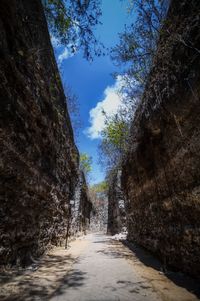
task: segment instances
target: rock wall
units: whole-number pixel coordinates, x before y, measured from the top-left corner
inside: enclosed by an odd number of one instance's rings
[[[70,234],[72,237],[76,237],[82,234],[86,234],[86,231],[89,230],[90,224],[90,218],[92,210],[92,203],[90,199],[87,185],[85,177],[83,172],[80,171],[74,194],[73,200],[71,200],[71,219],[72,217],[70,228]]]
[[[121,188],[121,170],[117,170],[112,176],[110,180],[110,182],[108,194],[108,219],[107,232],[112,235],[126,231],[126,219],[125,202],[123,192]]]
[[[91,198],[93,205],[91,216],[90,231],[93,232],[101,232],[106,233],[107,231],[108,211],[108,199],[106,193],[97,193],[96,196],[92,195]]]
[[[72,130],[66,106],[66,101],[51,45],[43,8],[39,0],[0,0],[0,112],[0,123],[1,127],[0,138],[0,258],[0,264],[10,263],[14,264],[18,263],[24,265],[29,263],[32,257],[41,255],[51,244],[56,245],[65,239],[69,213],[69,202],[74,193],[74,188],[78,175],[77,171],[78,165],[78,153],[74,143]]]
[[[200,1],[184,1],[172,0],[165,25],[162,30],[157,52],[152,70],[140,105],[136,113],[131,130],[130,150],[123,165],[122,176],[123,188],[127,196],[128,220],[128,239],[139,243],[146,248],[156,253],[163,259],[164,263],[173,266],[197,277],[200,275],[200,151],[200,37]]]

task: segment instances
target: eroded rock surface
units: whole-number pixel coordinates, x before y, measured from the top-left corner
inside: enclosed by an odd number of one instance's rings
[[[90,196],[92,201],[92,210],[91,214],[90,231],[95,233],[96,232],[101,232],[106,233],[107,231],[108,211],[108,201],[106,193],[102,193],[98,194],[97,192],[96,196],[92,195]]]
[[[114,235],[118,233],[124,232],[126,229],[126,219],[125,202],[123,193],[121,185],[121,170],[116,170],[116,171],[112,176],[110,180],[110,182],[108,194],[108,221],[107,232],[110,234]]]
[[[49,35],[42,5],[39,0],[24,0],[20,1],[12,0],[1,0],[0,5],[0,86],[1,107],[0,162],[0,252],[0,263],[23,264],[28,264],[32,258],[41,254],[51,245],[56,245],[62,242],[66,237],[66,229],[70,212],[69,207],[70,200],[73,196],[78,174],[78,153],[73,138],[73,134],[67,109],[65,97],[50,41]]]
[[[122,177],[123,187],[128,201],[128,234],[129,240],[136,241],[148,249],[158,254],[166,263],[193,275],[199,277],[200,273],[200,148],[200,104],[199,100],[200,92],[200,14],[200,1],[181,1],[173,0],[171,4],[166,22],[162,31],[157,53],[147,86],[141,103],[137,111],[132,125],[130,149],[122,170]]]
[[[83,172],[79,171],[78,181],[77,182],[74,195],[71,206],[71,216],[72,218],[70,228],[70,234],[72,237],[76,237],[83,233],[86,234],[86,231],[89,229],[90,225],[90,218],[92,210],[92,203],[90,199],[86,180]]]

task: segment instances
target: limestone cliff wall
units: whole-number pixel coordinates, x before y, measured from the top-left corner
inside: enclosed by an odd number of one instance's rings
[[[88,229],[89,231],[90,223],[90,218],[92,210],[92,203],[89,196],[88,189],[85,177],[83,172],[79,171],[78,181],[77,182],[74,195],[71,206],[71,217],[70,234],[72,237],[76,237],[82,234],[85,234]]]
[[[110,179],[108,195],[108,217],[107,232],[112,235],[125,231],[126,227],[126,219],[125,202],[123,192],[121,188],[121,170],[118,170],[114,173],[113,173]]]
[[[130,150],[124,163],[122,173],[122,184],[127,197],[128,217],[128,234],[129,240],[135,241],[159,255],[166,263],[193,275],[199,277],[200,273],[200,149],[200,27],[200,1],[187,1],[172,0],[167,19],[161,34],[157,53],[151,73],[144,94],[143,99],[136,113],[131,130]]]
[[[0,0],[0,7],[0,121],[1,129],[0,138],[0,263],[14,263],[26,264],[30,261],[31,257],[38,256],[44,252],[48,246],[60,243],[66,237],[66,229],[69,213],[69,202],[74,193],[74,188],[78,175],[77,171],[78,165],[78,153],[74,143],[72,130],[66,106],[64,93],[51,45],[45,18],[40,0]]]
[[[93,206],[92,208],[90,226],[90,231],[93,232],[101,232],[106,233],[107,231],[108,211],[108,200],[107,195],[104,191],[104,193],[97,193],[93,194],[91,193],[90,197],[92,201]]]

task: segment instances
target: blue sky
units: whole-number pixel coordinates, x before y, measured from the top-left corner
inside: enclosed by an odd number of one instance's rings
[[[118,85],[111,75],[117,68],[110,59],[109,55],[98,58],[94,58],[94,62],[90,63],[84,59],[81,53],[77,53],[71,57],[68,54],[66,49],[62,46],[60,47],[56,47],[56,54],[57,60],[61,63],[62,75],[62,81],[72,88],[73,93],[77,95],[80,106],[80,114],[84,128],[81,129],[77,144],[80,152],[86,153],[92,157],[93,160],[90,184],[97,183],[104,179],[105,174],[101,167],[98,164],[98,145],[100,140],[98,132],[103,125],[103,120],[101,116],[101,112],[102,108],[107,109],[110,113],[115,111],[118,105],[119,101],[118,97],[115,92],[115,87]],[[99,25],[96,30],[96,35],[103,44],[107,47],[113,47],[118,41],[118,33],[123,31],[124,25],[130,23],[131,20],[127,13],[127,1],[113,0],[102,0],[102,12],[103,14],[101,18],[102,25]]]

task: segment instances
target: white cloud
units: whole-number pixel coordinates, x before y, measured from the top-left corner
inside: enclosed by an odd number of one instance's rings
[[[62,46],[59,40],[59,39],[52,35],[51,36],[51,41],[52,45],[54,48],[58,48]]]
[[[70,53],[67,47],[66,48],[65,47],[63,51],[58,57],[58,61],[59,65],[61,65],[63,61],[63,60],[68,59],[68,58],[73,56],[75,54]]]
[[[101,101],[97,103],[96,107],[92,108],[89,113],[91,126],[87,128],[84,132],[88,137],[92,139],[96,139],[101,138],[101,131],[104,129],[105,125],[105,117],[102,111],[104,111],[108,117],[113,115],[117,113],[118,109],[122,106],[122,102],[118,92],[117,92],[122,84],[122,78],[119,76],[113,86],[108,86],[104,91],[104,99]]]
[[[67,45],[65,48],[58,38],[53,35],[51,35],[51,42],[55,52],[57,60],[59,67],[60,67],[63,61],[75,55],[77,51],[77,45],[73,46],[72,45],[72,44]]]

